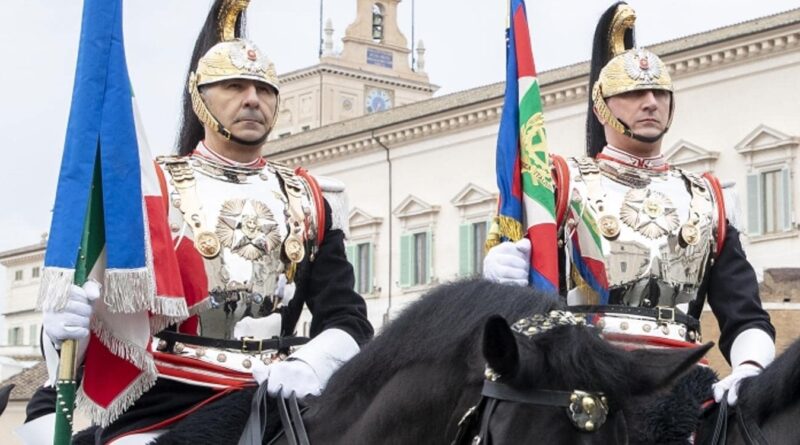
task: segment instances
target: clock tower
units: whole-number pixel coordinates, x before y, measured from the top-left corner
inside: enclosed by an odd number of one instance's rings
[[[412,66],[410,59],[411,50],[408,41],[398,27],[397,12],[401,0],[356,0],[356,18],[347,28],[341,40],[341,51],[335,51],[333,43],[333,27],[329,19],[325,28],[324,50],[317,65],[280,75],[282,102],[277,124],[270,138],[284,137],[343,120],[388,110],[394,107],[430,98],[438,87],[432,84],[424,70],[424,47],[421,40],[417,46],[416,66]]]

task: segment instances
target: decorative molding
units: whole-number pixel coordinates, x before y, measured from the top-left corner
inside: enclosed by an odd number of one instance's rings
[[[385,145],[406,143],[435,136],[453,130],[496,123],[501,116],[503,96],[503,83],[498,83],[460,92],[393,109],[381,115],[381,119],[375,119],[376,115],[357,118],[349,125],[350,132],[344,133],[334,125],[320,128],[303,138],[294,140],[290,137],[282,140],[275,150],[268,153],[270,157],[294,165],[305,165],[331,161],[344,156],[352,156],[381,148],[375,138]],[[793,21],[788,27],[760,29],[754,24],[742,24],[740,34],[730,33],[698,43],[703,34],[655,45],[649,48],[657,53],[666,53],[663,57],[670,73],[676,79],[728,65],[800,49],[800,31]],[[544,105],[549,107],[575,104],[587,100],[588,86],[586,82],[589,64],[585,62],[542,73],[539,77],[542,84],[542,98]],[[341,75],[371,77],[365,74],[325,67],[316,67],[287,75],[295,76],[324,69],[332,73],[341,71]],[[690,44],[680,45],[684,40]],[[710,36],[719,31],[710,31]],[[344,138],[353,138],[345,142]]]
[[[482,125],[488,125],[499,121],[502,110],[502,104],[488,104],[480,108],[447,117],[441,117],[437,120],[431,120],[404,127],[372,137],[368,134],[355,140],[344,143],[323,148],[313,149],[284,158],[278,154],[271,156],[272,159],[279,160],[291,166],[306,165],[313,163],[325,162],[358,154],[382,150],[380,143],[387,145],[391,145],[404,143],[450,132],[467,127]]]
[[[711,170],[715,161],[717,160],[720,154],[719,151],[709,150],[698,146],[690,142],[684,140],[680,140],[665,152],[665,159],[670,164],[679,167],[684,167],[692,165],[701,165],[705,171]]]
[[[379,235],[379,229],[382,223],[383,218],[373,216],[358,208],[354,208],[350,213],[348,219],[349,224],[348,239],[354,242],[359,242],[368,241],[377,247]]]
[[[492,193],[472,183],[470,183],[460,191],[451,201],[452,204],[457,207],[461,207],[470,206],[487,202],[488,201],[494,201],[498,198],[496,193]]]
[[[761,124],[747,135],[744,139],[735,146],[736,151],[745,158],[747,166],[751,171],[754,169],[760,169],[785,165],[791,167],[792,161],[796,155],[797,148],[800,146],[800,137],[793,137],[768,126]]]
[[[336,75],[364,82],[373,82],[377,84],[430,93],[433,93],[439,89],[439,86],[426,83],[419,83],[393,78],[376,75],[372,73],[341,67],[326,65],[319,65],[312,67],[299,70],[284,74],[279,77],[280,83],[287,83],[296,82],[308,78],[318,77],[320,74],[327,75]]]
[[[459,209],[461,219],[473,219],[481,217],[491,217],[495,210],[498,194],[487,191],[487,190],[472,183],[470,183],[460,191],[450,202]]]
[[[439,212],[441,206],[435,205],[431,205],[424,201],[412,195],[409,195],[397,206],[393,212],[394,215],[401,219],[404,219],[417,216],[429,215],[433,215]]]
[[[766,151],[789,146],[797,146],[800,142],[800,138],[790,136],[771,127],[761,124],[747,135],[744,139],[735,146],[735,149],[741,154],[758,152],[759,151]]]

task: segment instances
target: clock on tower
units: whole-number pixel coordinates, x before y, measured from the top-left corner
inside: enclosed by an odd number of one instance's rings
[[[365,96],[365,112],[368,114],[387,110],[391,108],[393,100],[391,91],[378,88],[367,88]]]

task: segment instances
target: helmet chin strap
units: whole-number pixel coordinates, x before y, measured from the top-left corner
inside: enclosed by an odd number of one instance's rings
[[[635,140],[646,143],[653,143],[658,141],[664,137],[665,133],[670,129],[667,127],[656,136],[646,136],[637,134],[632,131],[629,125],[622,120],[617,118],[624,128],[623,134]]]
[[[234,135],[231,131],[226,128],[220,123],[217,130],[221,135],[227,139],[232,141],[238,144],[248,146],[258,146],[263,144],[266,140],[269,135],[270,131],[268,130],[260,137],[258,139],[250,141],[242,139]]]

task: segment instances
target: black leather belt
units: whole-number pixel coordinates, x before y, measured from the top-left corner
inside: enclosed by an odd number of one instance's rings
[[[269,339],[255,339],[250,337],[246,337],[240,340],[230,340],[184,334],[179,333],[172,331],[162,331],[154,336],[171,344],[178,342],[193,345],[222,349],[238,350],[245,353],[259,353],[266,350],[280,350],[295,346],[303,345],[309,341],[309,338],[305,337],[292,336],[288,337],[273,337]]]
[[[575,306],[568,306],[568,310],[574,313],[597,314],[623,314],[639,316],[651,318],[657,322],[662,322],[666,323],[670,322],[683,324],[689,330],[699,331],[700,325],[699,321],[693,317],[686,315],[672,307],[656,307],[652,308],[620,305],[577,305]]]

